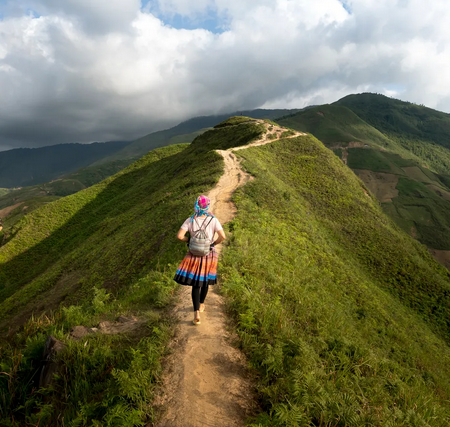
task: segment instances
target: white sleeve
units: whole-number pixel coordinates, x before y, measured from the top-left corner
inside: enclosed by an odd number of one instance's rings
[[[215,220],[215,232],[222,230],[223,230],[223,228],[218,219],[216,217]]]
[[[189,231],[189,226],[191,219],[192,218],[188,217],[181,226],[180,228],[186,231]]]

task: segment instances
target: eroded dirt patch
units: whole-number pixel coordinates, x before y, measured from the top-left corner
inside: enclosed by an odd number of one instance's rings
[[[396,188],[399,179],[397,175],[387,173],[375,172],[367,170],[363,170],[355,169],[354,172],[365,184],[368,188],[376,197],[381,203],[390,202],[392,201],[392,198],[398,197],[398,191]]]
[[[443,250],[429,249],[430,252],[435,259],[438,262],[449,270],[450,270],[450,251],[446,250]]]
[[[0,211],[0,218],[4,218],[8,216],[12,211],[24,203],[25,202],[20,202],[18,203],[13,205],[2,209]]]

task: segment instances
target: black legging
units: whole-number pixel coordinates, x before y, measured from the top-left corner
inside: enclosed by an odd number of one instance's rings
[[[192,286],[192,300],[194,307],[194,311],[198,311],[200,308],[200,304],[203,304],[207,295],[208,291],[208,286],[210,285],[203,285],[201,288],[199,287]]]

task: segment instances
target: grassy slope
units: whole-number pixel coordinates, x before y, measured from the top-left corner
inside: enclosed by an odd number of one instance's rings
[[[366,94],[351,95],[343,98],[334,104],[345,106],[354,112],[365,121],[404,148],[413,153],[436,172],[446,175],[450,175],[450,138],[450,115],[425,107],[375,94],[365,93]]]
[[[239,216],[229,225],[234,235],[225,253],[221,278],[237,322],[242,345],[260,376],[259,389],[265,412],[254,422],[253,426],[447,426],[450,421],[450,351],[449,347],[450,285],[446,272],[429,255],[424,247],[403,233],[384,215],[376,202],[365,195],[361,183],[335,156],[312,137],[300,137],[239,152],[245,168],[256,177],[235,195]]]
[[[261,134],[260,125],[248,124],[219,129],[205,133],[190,146],[172,146],[152,152],[126,169],[101,183],[42,207],[23,218],[16,226],[13,238],[0,249],[0,317],[1,333],[21,322],[26,325],[9,343],[0,343],[0,374],[0,417],[5,425],[64,425],[84,425],[125,426],[140,425],[153,419],[153,410],[149,405],[159,368],[159,361],[168,337],[167,316],[160,310],[169,303],[176,283],[172,280],[176,266],[185,252],[185,246],[176,241],[175,236],[181,223],[191,211],[196,196],[212,187],[222,172],[223,160],[213,149],[245,144]],[[123,314],[139,316],[146,324],[136,335],[105,336],[95,335],[78,342],[68,339],[68,332],[73,325],[97,326],[100,320],[113,320]],[[45,340],[49,333],[66,342],[68,349],[59,356],[65,368],[52,387],[36,392],[36,378]],[[27,320],[32,312],[39,313],[46,309],[46,315]],[[57,309],[61,301],[65,308]]]
[[[92,167],[83,168],[73,173],[66,175],[59,179],[38,185],[26,187],[14,190],[5,191],[0,197],[0,210],[20,203],[22,204],[12,211],[4,218],[4,229],[2,233],[7,236],[10,234],[10,229],[24,216],[41,206],[65,196],[72,194],[95,184],[116,173],[132,163],[128,160],[119,160]],[[0,244],[2,240],[0,237]]]
[[[363,121],[354,113],[346,107],[331,105],[322,105],[305,110],[292,115],[287,116],[277,119],[277,122],[288,127],[311,133],[327,145],[336,145],[339,143],[345,147],[350,141],[357,141],[369,144],[383,147],[389,145],[389,140],[381,133]]]
[[[438,187],[448,192],[450,188],[445,185],[446,179],[424,167],[426,158],[406,145],[404,146],[398,142],[398,137],[388,138],[360,118],[346,107],[337,104],[315,107],[281,119],[280,123],[298,130],[310,132],[327,145],[333,147],[340,146],[345,147],[348,142],[353,141],[361,142],[370,146],[365,148],[348,148],[348,166],[355,170],[368,170],[376,172],[392,173],[401,177],[398,185],[399,195],[392,203],[383,204],[386,213],[390,215],[404,231],[414,234],[418,240],[432,248],[450,250],[450,201],[426,187],[424,183],[433,183]],[[407,173],[405,168],[414,166],[420,170],[422,177]],[[371,96],[366,105],[367,114],[379,105],[371,106]],[[334,152],[342,158],[342,149]],[[379,117],[376,123],[381,123],[383,118]],[[360,95],[356,95],[354,100],[359,100]],[[447,148],[439,147],[443,152]],[[354,104],[348,103],[349,108]],[[354,109],[359,113],[360,109]]]

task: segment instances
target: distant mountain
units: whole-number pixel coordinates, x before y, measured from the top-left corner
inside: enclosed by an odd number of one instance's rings
[[[381,132],[400,146],[421,157],[427,166],[442,174],[450,175],[450,126],[450,115],[427,107],[371,93],[364,93],[356,95],[349,95],[336,102],[335,105],[340,105],[349,108],[363,120]]]
[[[369,125],[350,109],[343,106],[335,105],[324,105],[320,106],[314,106],[291,115],[283,116],[275,121],[293,129],[301,129],[302,131],[311,133],[328,146],[333,146],[337,143],[344,144],[354,141],[359,141],[380,146],[387,146],[390,142],[381,132]]]
[[[130,143],[128,142],[118,141],[110,142],[86,144],[61,144],[32,149],[28,148],[24,148],[16,149],[0,152],[0,187],[4,187],[8,188],[28,186],[47,182],[84,167],[88,166],[97,160],[120,150]]]
[[[450,125],[450,115],[431,109],[373,94],[361,94],[348,96],[331,105],[318,106],[278,119],[279,123],[297,130],[310,132],[331,149],[361,178],[368,188],[378,199],[386,213],[406,232],[428,246],[443,264],[450,268],[450,162],[450,150],[446,141],[450,141],[450,126],[446,134],[447,125]],[[431,123],[441,123],[435,129]]]
[[[196,117],[183,122],[172,128],[165,130],[152,133],[142,137],[134,141],[121,150],[113,154],[98,161],[97,164],[108,162],[113,160],[136,159],[144,155],[153,149],[169,145],[183,143],[189,143],[204,132],[232,116],[248,116],[260,119],[273,119],[287,114],[291,114],[301,110],[293,109],[289,110],[283,109],[256,109],[230,113],[228,114],[205,116]]]

